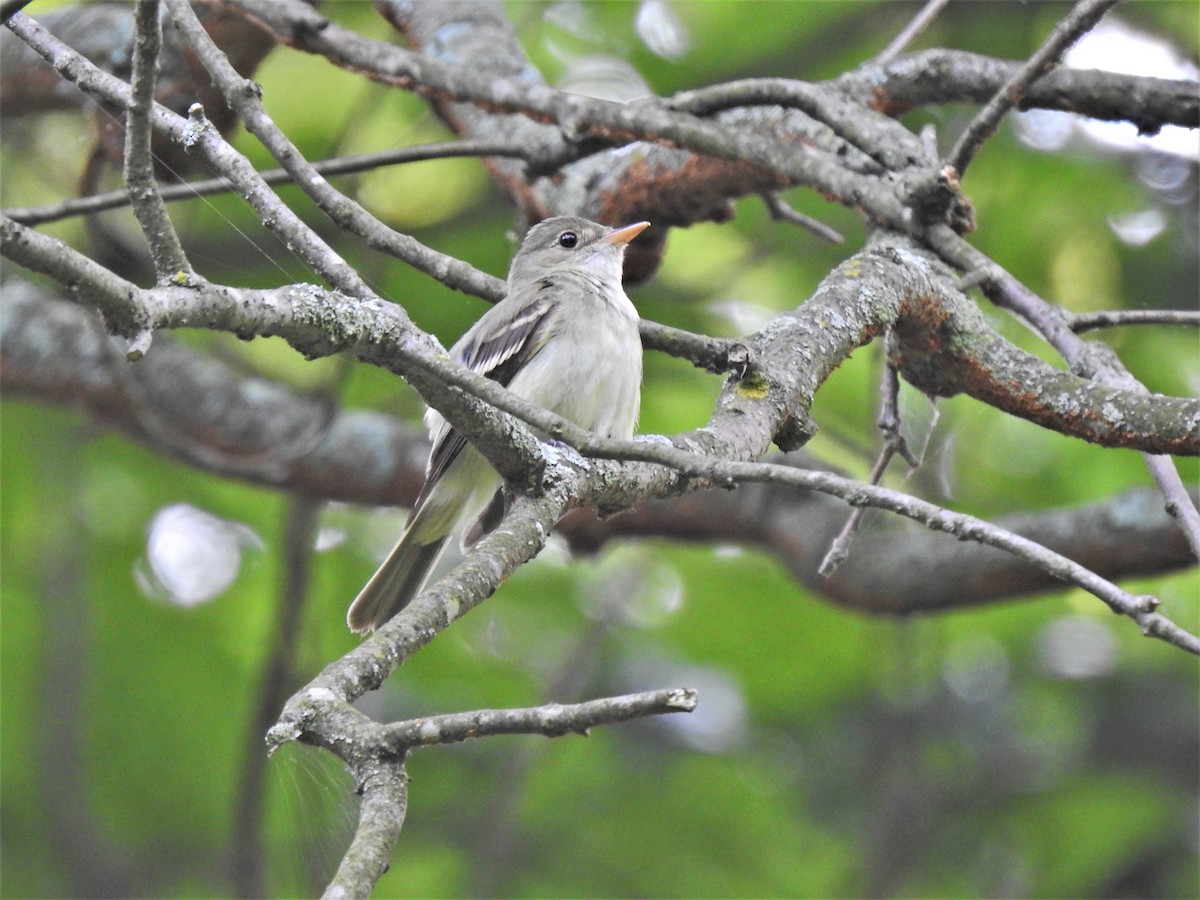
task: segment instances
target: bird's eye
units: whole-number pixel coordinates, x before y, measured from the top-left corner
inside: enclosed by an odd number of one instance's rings
[[[567,231],[562,233],[558,237],[558,245],[566,249],[572,249],[578,245],[578,236],[573,232]]]

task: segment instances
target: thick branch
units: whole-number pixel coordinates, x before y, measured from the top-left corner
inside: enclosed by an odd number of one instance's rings
[[[143,335],[160,328],[205,327],[244,336],[280,336],[310,359],[352,349],[362,361],[386,368],[408,379],[455,427],[468,436],[502,474],[519,483],[541,468],[542,458],[536,441],[520,422],[488,411],[477,397],[508,412],[509,405],[519,407],[522,415],[553,435],[566,423],[556,416],[516,398],[498,384],[449,360],[433,339],[414,328],[398,306],[377,300],[358,301],[305,284],[260,292],[200,284],[189,288],[161,287],[142,291],[58,241],[0,217],[0,253],[30,268],[60,279],[102,308],[108,327],[118,333]]]
[[[87,311],[10,282],[0,309],[0,371],[7,394],[82,407],[103,424],[200,468],[321,499],[377,505],[410,505],[421,485],[427,443],[423,433],[378,412],[337,410],[320,397],[306,396],[262,378],[249,378],[210,358],[161,337],[147,356],[131,367]],[[847,515],[843,502],[820,495],[747,487],[739,490],[695,493],[664,503],[640,504],[635,512],[599,520],[589,511],[571,515],[556,529],[580,550],[594,550],[612,536],[635,535],[712,542],[739,542],[771,552],[802,584],[833,601],[865,611],[902,612],[987,602],[1058,589],[1060,582],[1003,554],[968,543],[954,542],[880,518],[859,539],[852,565],[831,580],[818,579],[814,562]],[[1186,544],[1158,504],[1144,492],[1077,510],[1053,510],[998,524],[1080,562],[1109,579],[1166,572],[1194,563]],[[211,408],[213,417],[196,417]],[[920,564],[898,565],[903,558]]]
[[[935,336],[933,356],[943,355],[960,382],[956,389],[974,391],[996,403],[1032,395],[1040,403],[1028,412],[1067,433],[1083,433],[1095,442],[1196,454],[1200,403],[1176,398],[1150,398],[1106,387],[1094,408],[1120,414],[1114,428],[1081,413],[1072,418],[1069,392],[1094,392],[1098,388],[1085,380],[1030,362],[1024,374],[1039,380],[1032,389],[994,377],[972,380],[971,375],[990,366],[1006,377],[1005,359],[1014,355],[974,321],[983,317],[963,299],[935,290],[923,258],[903,250],[863,253],[833,274],[804,309],[815,313],[828,305],[831,315],[817,332],[795,333],[799,319],[784,316],[752,343],[755,368],[721,395],[713,423],[750,440],[733,455],[738,458],[758,458],[765,450],[764,437],[771,437],[785,449],[795,448],[811,431],[805,410],[817,388],[847,352],[876,336],[896,318],[898,338],[912,324],[914,346]],[[93,289],[116,317],[148,327],[183,327],[200,322],[240,334],[276,334],[288,338],[301,352],[321,356],[353,345],[361,358],[408,375],[420,372],[464,388],[556,437],[594,448],[594,436],[514,398],[497,385],[438,358],[422,340],[416,340],[393,306],[362,303],[325,306],[319,292],[294,291],[287,311],[255,304],[254,293],[227,288],[211,291],[164,288],[131,294],[129,285],[59,243],[5,220],[1,232],[4,253],[19,262],[55,275],[70,260],[68,284],[95,278]],[[1171,422],[1153,413],[1159,405],[1170,414]],[[1058,407],[1063,422],[1046,413]],[[481,431],[465,421],[469,434]],[[1146,425],[1144,434],[1133,431],[1136,425]]]
[[[366,410],[339,410],[322,396],[304,394],[265,378],[251,377],[168,338],[157,338],[152,351],[132,366],[90,311],[55,299],[29,285],[10,280],[0,301],[0,370],[6,395],[79,407],[105,425],[195,467],[316,498],[367,504],[410,504],[420,487],[428,445],[423,431],[409,427],[384,414]]]
[[[964,393],[1011,414],[1063,433],[1107,446],[1130,447],[1154,454],[1200,455],[1200,400],[1154,396],[1123,385],[1108,384],[1056,369],[1007,342],[991,329],[981,311],[959,295],[942,292],[936,299],[917,296],[907,305],[896,327],[890,355],[907,380],[931,395]]]
[[[775,184],[755,184],[754,191],[790,183],[812,185],[830,197],[864,210],[871,218],[905,228],[906,218],[893,188],[873,177],[850,172],[832,156],[796,151],[800,148],[749,129],[732,129],[689,115],[677,113],[656,102],[620,103],[558,92],[537,83],[513,77],[494,77],[431,55],[424,56],[364,38],[325,20],[297,0],[276,0],[270,3],[246,5],[259,21],[296,47],[325,56],[337,65],[365,72],[380,80],[423,93],[443,102],[468,101],[492,112],[519,113],[537,122],[554,124],[574,141],[590,138],[617,145],[646,139],[724,160],[737,161],[765,171]]]
[[[985,290],[993,301],[1022,317],[1056,349],[1070,365],[1072,371],[1101,383],[1137,393],[1147,393],[1145,388],[1131,375],[1108,345],[1084,340],[1070,328],[1068,316],[1041,298],[945,227],[930,228],[927,237],[944,259],[973,274],[985,276]],[[1165,459],[1149,451],[1146,456],[1147,466],[1162,490],[1167,503],[1187,535],[1196,556],[1200,559],[1200,512],[1188,498],[1177,470]],[[1200,440],[1196,425],[1197,416],[1185,411],[1185,418],[1191,422],[1192,447]],[[1196,449],[1188,449],[1190,455],[1196,455]]]
[[[996,59],[960,50],[932,49],[904,56],[883,64],[871,63],[838,77],[833,83],[853,97],[888,115],[899,116],[918,107],[951,103],[985,103],[1021,68],[1022,62]],[[1043,76],[1018,100],[1017,109],[1044,109],[1073,112],[1096,119],[1133,122],[1142,133],[1152,134],[1168,123],[1191,128],[1200,127],[1200,97],[1193,82],[1099,71],[1060,68]]]

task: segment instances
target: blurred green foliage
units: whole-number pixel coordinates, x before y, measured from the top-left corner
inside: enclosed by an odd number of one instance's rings
[[[1153,641],[1079,592],[907,620],[875,619],[826,605],[757,551],[653,541],[617,545],[593,560],[554,546],[360,704],[380,718],[557,701],[680,684],[701,687],[700,711],[561,739],[505,738],[416,752],[407,826],[378,896],[1196,896],[1198,679],[1194,659]],[[2,558],[3,896],[68,896],[81,889],[168,896],[224,896],[232,890],[227,871],[247,754],[263,750],[248,730],[277,616],[286,498],[159,457],[75,413],[8,397],[0,408],[0,554]],[[1131,306],[1196,308],[1195,209],[1167,208],[1168,230],[1144,247],[1121,245],[1107,223],[1112,215],[1158,204],[1125,155],[1078,147],[1054,156],[1025,148],[1007,127],[986,146],[965,181],[981,224],[973,241],[1036,290],[1077,310]],[[751,75],[829,78],[875,55],[918,8],[915,3],[667,3],[691,42],[677,58],[656,56],[639,36],[633,3],[509,3],[528,53],[553,82],[585,55],[623,58],[660,94]],[[855,215],[798,189],[787,200],[847,234],[837,247],[770,220],[757,198],[739,201],[735,222],[674,232],[661,272],[633,296],[646,317],[709,333],[743,334],[802,301],[863,238]],[[957,398],[942,402],[930,458],[955,507],[984,516],[1100,500],[1150,479],[1137,453],[1096,449]],[[258,73],[270,113],[311,159],[447,137],[421,100],[352,77],[315,58],[279,50]],[[499,276],[511,254],[513,217],[475,162],[458,160],[400,167],[338,181],[386,221]],[[332,759],[306,747],[287,747],[268,763],[263,847],[271,895],[313,894],[331,874],[354,822],[353,785]],[[160,508],[181,502],[251,529],[262,545],[246,544],[236,583],[209,603],[183,609],[145,593],[147,526]],[[373,568],[371,533],[398,531],[399,518],[332,506],[295,654],[296,687],[355,642],[343,627],[344,608]],[[311,278],[234,197],[173,206],[194,264],[212,280],[257,286]],[[343,404],[419,417],[420,400],[389,374],[335,360],[307,363],[280,343],[189,332],[178,337],[305,390],[333,390]],[[64,114],[5,126],[3,204],[46,202],[71,194],[90,145],[90,124]],[[873,456],[878,347],[860,350],[818,394],[816,453],[859,475]],[[1038,46],[1066,5],[952,4],[917,43],[1020,59]],[[353,242],[338,246],[378,289],[449,344],[484,308]],[[671,358],[647,357],[642,431],[675,432],[703,424],[721,382]],[[1153,390],[1188,395],[1200,384],[1195,335],[1141,327],[1102,335]],[[1200,627],[1196,571],[1138,582],[1185,628]],[[1130,4],[1129,19],[1196,47],[1193,3]],[[1107,659],[1087,674],[1067,678],[1053,666],[1056,635],[1083,627]],[[325,12],[369,35],[391,39],[368,3],[331,3]],[[948,144],[973,111],[951,107],[913,113]],[[1022,327],[989,310],[994,326],[1027,349],[1053,359]],[[84,225],[74,219],[44,229],[83,248]],[[106,215],[106,226],[137,240],[130,216]],[[272,163],[244,133],[235,142],[262,167]],[[296,190],[284,189],[310,220],[331,231]],[[1197,463],[1179,463],[1192,486]]]

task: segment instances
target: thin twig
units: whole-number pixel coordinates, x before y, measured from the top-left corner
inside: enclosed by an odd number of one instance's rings
[[[1046,41],[1004,84],[973,119],[960,136],[946,161],[957,171],[960,180],[976,153],[982,145],[995,131],[1001,119],[1020,102],[1034,82],[1056,67],[1065,50],[1098,22],[1108,10],[1121,0],[1081,0],[1062,21],[1058,23]]]
[[[573,704],[549,704],[537,707],[477,711],[433,716],[390,724],[384,728],[390,753],[403,753],[416,746],[456,743],[476,738],[498,735],[531,734],[555,737],[571,733],[585,734],[590,728],[654,715],[693,711],[697,704],[697,694],[693,689],[675,688],[604,698]]]
[[[844,237],[834,229],[815,219],[799,212],[792,207],[777,192],[765,192],[761,195],[773,219],[798,225],[830,243],[839,244],[844,243]]]
[[[1145,635],[1157,637],[1196,655],[1200,655],[1200,638],[1179,627],[1157,611],[1158,601],[1153,597],[1132,595],[1083,566],[1032,541],[969,515],[952,512],[935,504],[880,487],[868,486],[827,473],[806,472],[766,463],[731,463],[716,466],[716,471],[736,481],[756,481],[794,485],[833,494],[855,505],[863,504],[896,512],[935,530],[1002,549],[1032,563],[1047,572],[1086,590],[1106,603],[1113,611],[1134,619]]]
[[[264,109],[259,87],[239,74],[207,33],[187,0],[165,0],[176,23],[217,85],[230,108],[236,111],[245,126],[292,176],[297,185],[337,224],[364,238],[372,247],[388,252],[422,271],[432,273],[440,270],[445,278],[448,258],[434,252],[409,235],[390,228],[356,201],[334,188],[304,157],[293,143],[274,123]],[[499,279],[491,279],[490,292],[501,297],[504,289]],[[461,261],[454,260],[454,267],[461,268]]]
[[[900,53],[938,16],[950,0],[929,0],[918,13],[871,62],[880,66],[890,61]]]
[[[1073,314],[1069,320],[1070,329],[1077,334],[1096,329],[1138,325],[1155,325],[1200,327],[1200,312],[1188,310],[1116,310]]]
[[[847,558],[855,535],[867,511],[865,505],[852,509],[850,514],[830,545],[818,568],[818,575],[823,578],[829,578]],[[868,477],[868,484],[878,485],[891,460],[896,453],[896,446],[885,442]]]
[[[132,66],[130,103],[127,110],[124,156],[124,175],[134,213],[146,238],[159,283],[174,280],[181,283],[190,279],[194,274],[158,190],[151,145],[152,132],[150,118],[159,67],[159,54],[162,36],[158,0],[137,0],[135,11],[135,29]]]
[[[900,430],[901,420],[899,410],[899,378],[897,369],[889,362],[885,360],[881,377],[881,406],[877,424],[884,437],[884,442],[868,477],[868,484],[878,485],[893,457],[899,455],[909,464],[910,471],[919,468],[921,462],[910,449]],[[833,541],[818,568],[818,574],[824,578],[830,577],[848,556],[853,539],[866,512],[866,507],[855,507]]]
[[[881,410],[876,424],[884,436],[885,443],[904,459],[910,469],[910,475],[921,466],[921,460],[909,445],[901,432],[902,421],[900,411],[900,386],[898,369],[889,361],[885,359],[881,379]]]
[[[337,252],[271,191],[250,162],[223,139],[205,118],[203,108],[194,103],[187,120],[156,103],[150,116],[153,128],[203,159],[214,170],[234,183],[238,194],[254,209],[260,220],[287,245],[292,247],[315,272],[336,288],[355,297],[374,297],[371,290]],[[33,18],[18,12],[7,26],[64,77],[85,91],[121,108],[129,106],[129,85],[102,70],[51,34]],[[504,282],[449,255],[436,251],[406,236],[404,261],[448,286],[482,297],[502,297]],[[389,253],[398,248],[380,246]]]
[[[1187,539],[1193,556],[1200,561],[1200,511],[1185,486],[1177,468],[1170,457],[1156,454],[1143,454],[1143,459],[1164,497],[1166,510],[1179,524]]]
[[[640,319],[638,324],[643,346],[648,349],[656,350],[690,362],[695,366],[715,374],[733,373],[739,378],[751,363],[751,352],[744,342],[729,338],[709,336],[645,319]]]
[[[333,158],[312,164],[314,171],[325,176],[351,174],[391,165],[438,159],[464,157],[526,157],[526,150],[504,142],[476,140],[438,142],[369,153]],[[119,189],[37,207],[11,207],[0,212],[12,219],[26,225],[35,225],[70,217],[100,212],[129,205],[130,201],[128,190]],[[236,191],[236,186],[228,179],[219,177],[159,187],[160,196],[167,202],[192,199]],[[293,182],[292,175],[283,168],[261,171],[260,176],[265,183],[271,186]]]

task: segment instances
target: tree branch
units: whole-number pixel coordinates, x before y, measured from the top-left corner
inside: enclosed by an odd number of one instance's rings
[[[447,158],[489,156],[524,158],[526,149],[491,140],[473,141],[446,141],[333,158],[312,164],[313,170],[323,176],[351,174],[397,164]],[[106,192],[35,207],[8,207],[0,211],[13,220],[26,225],[37,225],[79,215],[87,215],[130,205],[129,190],[118,189]],[[229,179],[220,177],[162,186],[158,192],[164,201],[190,200],[235,191],[236,187]],[[293,176],[285,169],[276,168],[260,172],[260,176],[267,185],[290,184]]]
[[[575,142],[591,137],[613,146],[646,139],[723,160],[736,161],[767,172],[774,184],[756,184],[753,191],[790,184],[809,184],[837,201],[865,210],[872,219],[888,222],[903,230],[907,223],[893,188],[870,176],[851,173],[830,155],[791,152],[774,138],[745,129],[737,130],[673,111],[654,101],[625,104],[557,92],[531,80],[482,74],[431,55],[420,56],[393,46],[371,41],[326,20],[298,0],[279,0],[269,3],[238,4],[282,39],[303,50],[321,54],[337,65],[353,68],[379,80],[407,89],[416,89],[440,102],[469,102],[494,113],[520,113],[537,122],[555,125]],[[437,5],[418,4],[404,8],[406,14],[437,15]],[[656,221],[670,224],[673,220],[668,208],[656,207]],[[636,201],[621,206],[629,212],[639,208]],[[575,204],[558,207],[587,213]]]
[[[888,63],[898,55],[939,15],[949,0],[927,0],[924,6],[902,31],[871,61],[879,66]]]
[[[1074,313],[1070,315],[1069,327],[1077,334],[1090,330],[1137,325],[1155,325],[1200,327],[1200,312],[1188,310],[1168,310],[1141,309],[1137,310],[1117,310],[1086,313]]]
[[[974,155],[985,140],[994,133],[1001,119],[1013,108],[1028,91],[1032,84],[1057,65],[1062,55],[1078,38],[1091,29],[1118,0],[1080,0],[1066,17],[1058,23],[1043,45],[1006,81],[962,133],[947,158],[947,162],[961,178]]]
[[[411,505],[421,484],[427,441],[421,432],[379,412],[332,409],[328,402],[260,378],[248,377],[211,358],[162,337],[139,363],[128,367],[92,314],[24,285],[9,282],[0,309],[0,372],[8,395],[82,407],[98,421],[192,466],[325,500],[376,505]],[[599,520],[589,512],[569,515],[556,530],[581,551],[594,551],[610,537],[630,534],[712,542],[739,542],[771,552],[803,585],[837,603],[865,611],[904,612],[982,603],[1056,589],[1059,582],[979,545],[951,542],[879,521],[857,539],[854,565],[828,580],[817,577],[814,560],[846,517],[845,504],[810,494],[760,490],[748,485],[737,492],[702,492],[660,504],[639,504],[637,511]],[[1181,535],[1160,507],[1138,491],[1137,499],[1121,498],[1077,510],[1050,510],[1000,525],[1080,562],[1109,579],[1171,571],[1194,562]],[[166,430],[175,437],[165,445],[156,436]],[[211,407],[213,417],[196,415]]]
[[[338,225],[365,238],[369,246],[384,251],[445,282],[454,272],[472,282],[478,282],[480,273],[455,259],[436,252],[411,237],[388,227],[358,203],[334,188],[303,156],[295,146],[274,124],[262,106],[259,86],[242,77],[232,66],[201,25],[187,0],[165,0],[174,18],[228,103],[248,129],[289,173],[294,181]],[[340,289],[357,296],[368,296],[366,289],[333,282]],[[495,284],[486,285],[495,291]]]
[[[360,360],[404,376],[521,489],[501,525],[453,572],[427,589],[403,612],[286,702],[269,734],[269,747],[294,739],[329,749],[348,763],[363,796],[360,826],[329,895],[365,894],[383,872],[407,814],[406,753],[413,747],[502,733],[568,734],[591,725],[692,708],[696,697],[682,690],[563,707],[487,710],[381,725],[349,705],[496,590],[500,582],[544,547],[548,533],[568,510],[591,502],[607,512],[661,497],[688,497],[707,488],[748,485],[741,493],[759,501],[786,486],[838,498],[855,509],[884,509],[956,538],[973,563],[1004,553],[1007,572],[1015,583],[1074,583],[1133,620],[1145,634],[1200,654],[1200,640],[1159,612],[1154,597],[1131,595],[1101,573],[1109,561],[1074,560],[1015,528],[996,525],[872,483],[761,460],[772,442],[785,450],[802,446],[816,430],[808,415],[816,391],[854,349],[890,332],[890,352],[908,378],[933,394],[964,391],[1000,409],[1104,446],[1135,447],[1147,452],[1200,453],[1200,402],[1149,395],[1105,352],[1071,333],[1075,322],[1013,281],[988,269],[987,290],[1032,323],[1071,363],[1062,373],[1002,340],[954,285],[954,274],[942,262],[975,272],[985,261],[957,236],[971,226],[954,173],[936,167],[927,146],[885,115],[867,114],[850,93],[828,86],[769,79],[684,93],[671,100],[618,104],[555,92],[540,82],[496,6],[380,3],[425,53],[407,51],[361,38],[325,20],[308,4],[287,0],[242,6],[302,47],[388,83],[419,91],[468,134],[475,128],[505,128],[505,147],[526,142],[533,168],[493,158],[488,163],[507,190],[538,218],[547,211],[600,211],[592,217],[614,222],[619,211],[661,210],[663,225],[725,215],[729,197],[791,184],[808,184],[880,225],[874,243],[827,277],[811,300],[741,341],[715,340],[643,323],[643,335],[713,369],[732,372],[705,428],[631,441],[608,441],[521,400],[445,359],[445,353],[399,307],[382,302],[331,247],[270,193],[262,176],[216,134],[198,104],[188,120],[150,103],[144,56],[133,88],[99,70],[19,13],[8,24],[61,72],[104,102],[129,111],[131,126],[140,130],[129,171],[152,186],[145,125],[199,156],[245,197],[268,228],[298,249],[307,264],[337,290],[295,284],[263,292],[198,282],[141,290],[68,247],[5,217],[0,221],[0,250],[12,260],[57,279],[103,315],[106,329],[133,340],[139,353],[152,329],[198,326],[245,336],[280,335],[303,354],[324,355],[349,350]],[[163,418],[143,369],[131,376],[103,340],[90,350],[112,380],[110,406],[158,447],[213,469],[300,489],[314,484],[309,460],[335,458],[345,468],[354,452],[334,440],[354,433],[348,414],[280,389],[271,395],[289,402],[284,453],[245,460],[193,437],[177,417]],[[211,39],[185,0],[166,0],[222,97],[336,223],[428,273],[432,278],[495,299],[503,289],[500,281],[390,230],[329,185],[270,120],[254,85],[220,54],[221,41]],[[1030,64],[1006,77],[952,156],[960,171],[1006,111],[1051,79],[1037,80],[1073,33],[1087,26],[1111,0],[1084,0]],[[878,609],[938,608],[964,602],[926,590],[921,600],[880,584],[880,566],[844,570],[821,589]],[[810,580],[816,557],[795,547],[805,534],[779,514],[759,534]],[[1160,458],[1148,461],[1195,542],[1200,529],[1177,476],[1171,485]],[[233,397],[248,393],[246,382],[181,353],[193,389],[210,375]],[[146,218],[160,278],[183,260]],[[493,51],[476,67],[448,61],[483,34],[494,41]],[[280,436],[231,426],[232,447],[279,446]],[[482,10],[489,31],[446,30],[448,18]],[[64,366],[47,376],[47,358],[27,358],[49,389],[65,393]],[[292,522],[297,547],[312,528],[314,507],[304,500]],[[899,547],[925,546],[891,523],[885,533]],[[541,446],[528,426],[569,446]],[[304,567],[298,562],[291,593],[302,594]],[[538,161],[563,177],[536,180]],[[869,553],[876,536],[863,534],[854,550]],[[162,217],[161,202],[152,197],[139,205]],[[142,31],[154,0],[141,0]],[[365,471],[353,489],[361,490],[376,473]],[[887,109],[886,91],[872,108]]]
[[[237,185],[238,193],[254,208],[260,219],[286,243],[290,243],[309,266],[334,286],[354,296],[369,297],[373,295],[353,269],[266,186],[251,164],[223,140],[216,128],[212,127],[198,104],[192,106],[187,120],[156,104],[151,109],[151,123],[156,131],[166,134],[190,152],[199,154],[207,164]],[[129,85],[105,73],[60,41],[22,12],[9,20],[8,27],[52,65],[61,75],[81,88],[125,109],[131,104],[131,91]]]
[[[828,579],[820,575],[819,562],[846,519],[846,503],[832,495],[786,490],[765,484],[743,484],[735,491],[712,491],[688,494],[665,502],[644,502],[628,513],[600,519],[583,510],[569,514],[557,529],[576,551],[596,552],[607,540],[630,536],[725,544],[734,543],[768,552],[800,585],[831,602],[860,612],[901,615],[968,607],[1061,590],[1062,581],[1001,551],[970,542],[957,541],[897,519],[867,512],[868,527],[857,534],[846,564]],[[995,524],[1077,562],[1110,581],[1176,571],[1196,565],[1184,537],[1163,508],[1161,496],[1153,489],[1135,489],[1097,503],[995,519]],[[801,453],[772,458],[772,463],[825,471],[829,468]]]
[[[369,897],[378,879],[387,871],[392,854],[406,818],[409,780],[402,760],[381,760],[374,763],[360,779],[361,802],[358,825],[351,844],[344,855],[334,876],[322,896],[328,900]]]
[[[497,735],[532,734],[555,737],[571,734],[586,734],[591,728],[653,715],[693,711],[697,704],[697,693],[692,689],[674,688],[606,698],[572,704],[550,704],[543,706],[519,709],[487,710],[431,716],[399,722],[385,726],[386,740],[393,753],[404,754],[414,747],[463,742],[467,740]]]
[[[451,365],[415,344],[396,346],[396,340],[382,338],[383,321],[372,322],[370,315],[391,310],[358,303],[337,317],[342,336],[331,347],[353,343],[360,359],[411,372],[421,371],[466,390],[593,457],[664,462],[702,483],[727,483],[731,478],[719,464],[719,458],[756,459],[766,450],[765,440],[772,435],[785,446],[804,433],[803,412],[814,393],[844,355],[879,332],[889,318],[912,306],[902,298],[921,298],[922,313],[939,293],[923,274],[926,264],[905,251],[869,251],[852,259],[827,279],[815,297],[788,318],[785,326],[763,332],[756,346],[757,371],[725,388],[708,429],[674,439],[677,446],[702,449],[703,455],[642,442],[609,442],[517,399],[493,383]],[[274,307],[252,332],[286,336],[303,352],[331,350],[330,334],[318,328],[315,341],[307,311],[313,298],[302,294],[291,301],[282,322]],[[129,296],[132,302],[166,293],[156,304],[160,318],[147,311],[148,320],[158,327],[186,324],[199,312],[194,302],[203,291],[161,288]],[[240,316],[253,308],[250,293],[224,288],[198,306],[211,326],[230,328],[227,295],[239,294],[237,327],[246,327]],[[790,332],[805,320],[825,323],[817,329],[833,352],[804,366],[792,365],[794,347],[812,345],[810,340]],[[640,490],[599,493],[591,499],[603,506],[615,502],[625,505],[646,492],[645,484]],[[889,301],[880,306],[864,303],[862,284],[876,278]],[[5,222],[3,237],[13,229],[24,231],[21,226]],[[683,455],[667,459],[654,453],[671,451]],[[973,309],[963,302],[959,314],[968,316]],[[369,351],[372,343],[389,349],[382,353]],[[669,490],[670,478],[651,491]],[[1200,416],[1200,409],[1188,408],[1192,420]],[[822,313],[827,306],[837,310],[837,317]]]
[[[1069,327],[1067,315],[1034,293],[997,265],[945,227],[930,228],[928,236],[931,245],[943,256],[964,270],[984,277],[984,291],[997,305],[1010,310],[1028,322],[1069,364],[1073,372],[1101,383],[1136,392],[1149,393],[1129,372],[1108,345],[1083,340]],[[1186,534],[1196,556],[1200,559],[1200,512],[1187,496],[1178,472],[1168,460],[1156,455],[1147,455],[1146,460],[1148,468],[1163,492],[1168,506]],[[1200,435],[1197,417],[1186,411],[1181,412],[1191,434]],[[1177,420],[1162,423],[1170,428],[1178,425]],[[1144,448],[1150,454],[1156,453],[1153,449]]]
[[[149,119],[156,84],[161,33],[158,0],[138,0],[135,9],[135,32],[130,103],[127,116],[124,173],[133,210],[147,241],[159,281],[164,282],[173,278],[188,280],[194,275],[157,188],[151,148],[152,132]]]
[[[998,94],[1004,84],[1013,79],[1023,64],[953,49],[931,49],[898,58],[884,65],[870,63],[836,78],[833,83],[854,99],[890,116],[898,116],[922,106],[962,103],[983,104]],[[1200,100],[1193,81],[1156,78],[1101,71],[1062,68],[1043,74],[1018,101],[1017,109],[1043,109],[1071,112],[1101,120],[1133,122],[1143,134],[1152,134],[1168,124],[1191,128],[1200,127]]]

